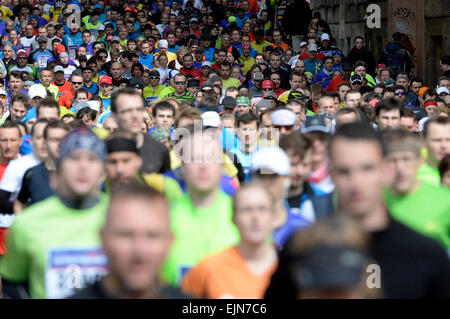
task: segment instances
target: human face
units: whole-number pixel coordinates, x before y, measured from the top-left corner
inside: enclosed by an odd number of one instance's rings
[[[192,156],[190,158],[186,158],[183,167],[184,177],[189,190],[195,193],[202,194],[206,194],[217,189],[222,175],[223,164],[222,163],[222,153],[219,143],[206,134],[197,133],[185,142],[188,152],[186,153]]]
[[[346,96],[346,106],[348,107],[355,108],[359,106],[361,102],[361,95],[358,91],[358,93],[348,93]]]
[[[59,149],[60,143],[61,141],[68,132],[64,129],[60,128],[52,128],[48,130],[47,131],[47,138],[45,141],[45,145],[48,155],[51,159],[56,161],[57,158],[59,158]]]
[[[308,176],[312,168],[312,151],[310,150],[307,151],[303,159],[299,156],[294,154],[291,150],[287,150],[287,154],[289,157],[291,165],[290,174],[290,182],[291,188],[297,188],[302,187]]]
[[[12,105],[10,106],[11,120],[14,121],[19,121],[25,116],[27,111],[27,107],[24,103],[17,101]]]
[[[402,126],[410,132],[412,133],[416,131],[417,130],[416,123],[413,117],[401,117],[401,121],[400,122],[401,126]]]
[[[225,128],[234,133],[236,128],[235,127],[235,121],[231,119],[223,119],[222,122],[222,127]]]
[[[89,33],[83,33],[82,35],[82,39],[84,44],[90,44],[91,40],[91,34]]]
[[[307,134],[307,137],[311,140],[313,145],[312,156],[312,163],[316,166],[325,163],[328,157],[328,152],[327,150],[329,141],[329,137],[327,134],[320,132],[312,132]]]
[[[109,116],[105,118],[103,122],[103,128],[107,130],[111,133],[113,133],[119,128],[114,116]]]
[[[270,62],[272,69],[278,70],[279,66],[280,68],[281,62],[281,57],[279,56],[272,55],[270,59]]]
[[[238,129],[237,133],[240,140],[247,146],[252,146],[256,143],[258,135],[258,126],[256,122],[255,120],[255,122],[247,123],[241,123]]]
[[[419,155],[409,151],[405,151],[403,152],[393,152],[387,155],[386,160],[388,167],[392,173],[393,178],[392,189],[395,193],[401,194],[405,194],[409,193],[415,189],[418,184],[417,175],[417,171],[422,164],[422,161]]]
[[[119,63],[113,63],[111,66],[111,72],[112,78],[117,79],[121,78],[123,72],[122,65]]]
[[[275,87],[275,89],[279,89],[281,83],[281,79],[279,74],[275,73],[272,73],[270,76],[270,80],[274,83]]]
[[[380,81],[381,83],[385,83],[390,77],[390,75],[389,71],[386,70],[381,72]]]
[[[167,109],[157,110],[155,121],[158,128],[163,128],[169,130],[170,130],[173,123],[174,116],[172,110]]]
[[[432,161],[441,161],[446,155],[450,153],[450,124],[445,125],[433,123],[428,128],[428,133],[425,139],[425,143]]]
[[[5,46],[4,46],[3,50],[4,58],[8,59],[12,57],[13,53],[12,47],[8,45],[7,45]]]
[[[280,32],[278,31],[274,31],[273,34],[273,39],[275,44],[280,44],[282,41],[282,37]]]
[[[183,56],[183,66],[188,69],[190,69],[192,67],[193,63],[193,59],[191,55],[189,54],[187,54]]]
[[[329,114],[333,117],[334,117],[335,112],[336,112],[334,100],[333,98],[327,98],[329,97],[320,99],[319,104],[319,109]]]
[[[442,87],[444,87],[448,89],[449,91],[450,89],[450,80],[444,79],[443,79],[439,82],[439,86]]]
[[[136,177],[136,175],[142,165],[142,158],[137,154],[133,152],[114,152],[107,155],[106,169],[108,176],[109,180],[115,185],[120,184],[127,184],[132,182]]]
[[[173,241],[173,236],[170,229],[169,210],[167,205],[163,200],[153,201],[138,197],[127,198],[119,196],[116,200],[112,199],[108,214],[107,222],[101,233],[102,248],[108,257],[110,272],[116,276],[123,292],[131,296],[142,296],[149,288],[154,286],[159,270],[167,255]]]
[[[377,122],[379,126],[380,129],[391,128],[396,128],[400,126],[401,125],[400,116],[400,111],[397,109],[393,110],[380,110],[380,114],[377,118]]]
[[[33,26],[29,25],[27,25],[25,29],[26,34],[26,38],[27,37],[29,38],[33,36],[34,30]]]
[[[83,74],[83,78],[85,82],[89,82],[91,81],[93,76],[93,72],[90,70],[86,70],[81,74]]]
[[[285,106],[296,114],[296,127],[300,127],[301,122],[305,119],[303,118],[306,117],[306,113],[302,112],[302,106],[297,103],[294,102],[286,104],[288,105]]]
[[[60,83],[64,81],[64,72],[60,71],[59,71],[55,73],[54,72],[55,81],[56,83]]]
[[[222,79],[227,80],[230,76],[231,72],[231,68],[232,67],[228,66],[221,65],[221,73]]]
[[[217,61],[220,65],[222,63],[226,60],[227,54],[224,52],[219,52],[217,55]]]
[[[98,194],[100,190],[100,184],[104,181],[105,173],[104,164],[97,155],[89,151],[80,149],[72,152],[61,161],[58,170],[58,190],[67,197],[76,199],[89,197]]]
[[[379,206],[383,196],[383,188],[384,184],[383,175],[385,172],[382,152],[380,146],[375,142],[363,140],[352,140],[344,138],[338,138],[333,143],[330,151],[332,164],[330,174],[334,183],[338,196],[339,210],[353,217],[360,218],[364,217],[375,207]]]
[[[228,48],[230,45],[231,39],[229,35],[228,34],[224,34],[226,35],[223,35],[222,40],[222,47],[224,48]]]
[[[329,59],[327,59],[324,64],[325,69],[329,72],[332,70],[333,64],[333,60]]]
[[[27,56],[23,57],[25,56],[20,56],[22,57],[17,57],[17,65],[21,68],[25,67],[25,66],[27,63]]]
[[[243,114],[248,113],[250,110],[251,106],[243,105],[237,105],[236,109],[236,113],[237,112],[239,116]]]
[[[120,128],[135,135],[141,134],[141,125],[144,119],[144,105],[141,97],[134,95],[120,95],[117,99],[117,121]]]
[[[185,77],[177,76],[176,76],[174,80],[175,90],[177,94],[184,94],[185,91],[187,86],[186,79]]]
[[[407,88],[409,84],[409,81],[403,78],[400,78],[396,80],[396,84],[399,85],[404,86],[402,87]]]
[[[104,96],[110,96],[112,88],[112,85],[106,83],[102,83],[104,84],[100,85],[100,88],[103,93]]]
[[[79,102],[86,102],[88,101],[88,97],[86,93],[78,93],[76,97],[76,101]]]
[[[364,79],[366,74],[366,68],[363,66],[359,66],[355,69],[355,73],[358,74]]]
[[[8,162],[17,158],[19,151],[20,146],[22,141],[19,130],[16,128],[0,128],[0,147],[2,162]]]
[[[364,42],[363,40],[358,38],[358,39],[355,40],[355,46],[357,49],[361,49],[363,46]]]
[[[46,159],[47,155],[47,150],[45,146],[45,142],[43,133],[46,126],[46,123],[37,123],[39,124],[35,124],[33,135],[31,138],[32,143],[33,147],[33,151],[35,155],[39,160],[43,161]]]
[[[243,190],[238,193],[235,200],[235,209],[233,217],[233,221],[239,230],[241,235],[241,241],[245,243],[256,244],[264,244],[271,235],[274,228],[274,212],[272,204],[272,200],[268,193],[261,187],[252,187]]]
[[[74,92],[81,88],[83,85],[83,80],[82,76],[73,76],[71,82],[72,88]]]

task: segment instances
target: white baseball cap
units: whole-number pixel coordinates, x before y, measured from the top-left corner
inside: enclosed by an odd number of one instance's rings
[[[7,93],[4,89],[0,89],[0,95],[7,95]]]
[[[436,91],[439,96],[441,93],[445,93],[450,94],[449,90],[445,87],[439,87]]]
[[[279,110],[275,110],[272,114],[272,123],[273,125],[282,126],[288,126],[295,125],[296,121],[296,114],[292,110],[286,109],[277,109]]]
[[[35,97],[39,97],[44,98],[47,96],[47,92],[45,88],[40,84],[35,84],[31,85],[28,91],[28,96],[32,99]]]
[[[163,39],[161,41],[160,39],[158,43],[158,47],[159,49],[166,48],[167,50],[168,46],[168,41]]]
[[[274,173],[281,176],[288,176],[290,173],[290,162],[289,158],[285,152],[279,147],[272,146],[270,147],[263,147],[256,151],[253,155],[251,159],[251,171],[254,172],[261,170],[269,170]]]
[[[203,122],[203,126],[206,126],[219,128],[221,125],[221,120],[220,116],[217,112],[213,111],[205,111],[201,116]]]
[[[325,33],[323,33],[320,38],[320,41],[329,40],[330,40],[330,38],[329,34]]]

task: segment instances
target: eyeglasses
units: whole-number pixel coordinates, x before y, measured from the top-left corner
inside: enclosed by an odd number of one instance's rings
[[[397,91],[396,90],[395,95],[405,95],[405,92],[403,91]]]
[[[77,85],[81,85],[84,83],[82,82],[72,82],[72,84]]]
[[[182,82],[175,82],[176,85],[185,85],[186,82],[184,81]]]
[[[273,89],[271,88],[262,88],[262,91],[270,91]]]
[[[19,57],[16,59],[27,59],[27,57]]]

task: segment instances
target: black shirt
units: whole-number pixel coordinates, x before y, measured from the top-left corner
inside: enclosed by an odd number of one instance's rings
[[[114,295],[107,291],[101,281],[98,281],[93,284],[83,289],[77,293],[67,299],[120,299]],[[192,297],[185,295],[182,291],[175,287],[167,286],[161,286],[157,294],[153,299],[192,299]]]
[[[140,172],[147,173],[163,173],[171,169],[171,164],[169,152],[167,148],[161,143],[156,140],[151,136],[147,134],[144,134],[144,141],[142,146],[140,149],[140,154],[143,160],[143,164]]]
[[[450,298],[450,261],[444,249],[434,240],[419,234],[395,220],[391,218],[388,227],[384,230],[369,234],[371,241],[369,255],[381,268],[381,287],[383,298],[407,298],[411,299],[426,298]],[[290,276],[290,266],[292,257],[286,253],[287,249],[280,251],[278,268],[272,276],[269,286],[265,294],[266,299],[296,298],[297,291]],[[285,246],[287,246],[294,236],[290,236]]]
[[[20,202],[26,204],[31,205],[41,201],[53,195],[54,193],[49,184],[49,172],[44,163],[42,163],[29,169],[25,172],[22,183],[22,186],[17,198]]]

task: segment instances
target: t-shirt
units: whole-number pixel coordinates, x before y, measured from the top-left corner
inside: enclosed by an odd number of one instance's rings
[[[53,195],[54,193],[50,186],[49,181],[49,172],[44,163],[38,165],[31,168],[26,171],[23,177],[22,184],[21,188],[17,197],[19,201],[30,206],[47,198]]]
[[[237,79],[231,77],[226,80],[223,80],[222,78],[223,88],[224,90],[228,89],[228,88],[233,86],[237,88],[239,88],[241,86],[241,82]]]
[[[101,194],[100,202],[90,208],[81,210],[70,208],[63,204],[58,196],[53,196],[42,202],[24,210],[16,219],[9,232],[7,240],[7,251],[0,264],[0,272],[2,277],[10,282],[19,283],[29,282],[30,294],[32,298],[64,298],[75,293],[106,274],[107,259],[101,249],[99,232],[104,223],[108,201],[106,195]]]
[[[421,181],[425,183],[428,183],[435,186],[439,186],[440,184],[440,175],[438,169],[434,168],[426,162],[424,162],[417,172],[417,178]]]
[[[20,190],[22,182],[23,177],[26,171],[30,168],[35,166],[39,164],[40,162],[33,153],[32,153],[12,161],[11,161],[5,171],[0,183],[0,189],[12,193],[16,193]]]
[[[263,298],[266,289],[270,281],[271,276],[277,267],[277,262],[266,271],[260,274],[255,274],[249,267],[248,263],[242,256],[237,246],[235,246],[211,255],[202,260],[197,266],[190,270],[184,278],[181,286],[183,291],[188,294],[201,298],[205,298],[216,299],[220,298],[259,299]]]
[[[394,196],[391,191],[386,190],[386,204],[391,214],[394,218],[415,230],[425,235],[432,237],[441,243],[446,249],[450,249],[450,192],[447,188],[439,187],[426,183],[422,183],[418,189],[414,192],[404,196]]]
[[[181,199],[174,203],[170,211],[171,226],[175,239],[167,258],[161,270],[161,275],[163,280],[172,285],[176,285],[180,283],[183,277],[189,269],[195,266],[201,259],[210,254],[237,244],[240,239],[238,230],[232,221],[232,198],[219,190],[212,206],[195,208],[188,194],[184,194]]]

